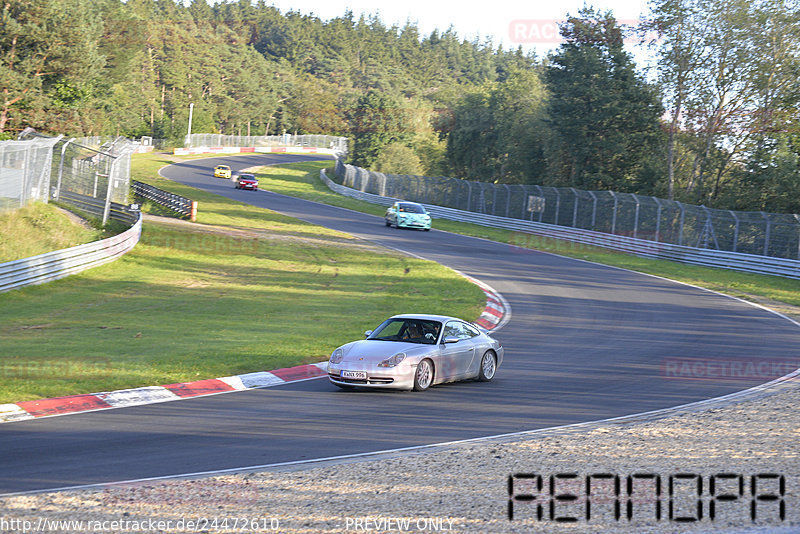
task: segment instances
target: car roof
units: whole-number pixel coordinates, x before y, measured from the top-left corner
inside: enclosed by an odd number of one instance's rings
[[[414,202],[408,201],[397,201],[398,204],[405,204],[418,206],[422,207],[422,204]]]
[[[229,169],[230,167],[226,165],[217,165],[216,168],[222,168]]]
[[[456,320],[468,323],[470,322],[455,317],[439,315],[419,314],[401,314],[390,317],[390,319],[394,319],[398,318],[409,319],[434,320],[436,321],[445,322],[451,320]]]

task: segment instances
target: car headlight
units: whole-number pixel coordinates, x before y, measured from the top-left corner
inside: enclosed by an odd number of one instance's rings
[[[337,348],[333,353],[329,361],[329,362],[333,364],[337,364],[341,362],[343,359],[343,352],[341,348]]]
[[[394,367],[401,363],[406,357],[406,353],[398,353],[391,357],[384,360],[378,364],[378,367]]]

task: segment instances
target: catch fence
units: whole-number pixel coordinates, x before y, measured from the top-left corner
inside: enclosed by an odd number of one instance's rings
[[[271,136],[246,136],[200,133],[186,135],[184,144],[185,148],[206,147],[297,147],[326,149],[340,153],[347,153],[347,138],[327,135],[315,135],[311,134],[301,135],[286,134]]]
[[[4,190],[9,190],[8,185],[4,188],[2,184],[22,184],[23,192],[19,197],[27,200],[60,201],[85,210],[87,206],[94,206],[91,212],[101,218],[104,225],[113,214],[112,203],[123,205],[127,203],[130,177],[130,155],[137,151],[139,144],[123,137],[107,138],[94,137],[66,139],[62,136],[55,138],[44,136],[29,129],[22,132],[19,141],[0,143],[0,151],[6,143],[15,143],[32,147],[47,147],[43,150],[31,148],[28,153],[36,180],[17,175],[12,176],[8,182],[0,182],[0,198],[5,198]],[[84,200],[79,203],[73,202],[77,198]],[[20,201],[18,207],[27,203]],[[103,209],[96,209],[99,204]]]
[[[800,215],[713,209],[650,196],[604,191],[588,191],[569,188],[532,185],[482,183],[451,178],[385,174],[345,164],[340,157],[336,165],[337,183],[362,192],[476,213],[548,224],[689,247],[800,260]]]
[[[33,201],[42,201],[47,202],[50,186],[53,147],[60,141],[60,137],[54,138],[39,138],[26,141],[0,141],[0,213],[23,207]]]

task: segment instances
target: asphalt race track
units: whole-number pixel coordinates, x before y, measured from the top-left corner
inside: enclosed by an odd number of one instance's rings
[[[15,492],[278,463],[391,449],[582,422],[664,408],[738,391],[765,381],[737,379],[689,380],[670,377],[670,366],[678,358],[696,358],[701,362],[784,361],[800,343],[800,330],[793,323],[761,309],[709,292],[641,274],[438,231],[424,232],[386,228],[381,218],[261,191],[236,191],[231,182],[211,177],[212,166],[225,162],[236,170],[255,165],[312,159],[308,156],[264,155],[194,160],[168,167],[162,172],[168,178],[434,260],[489,283],[506,298],[512,309],[512,319],[497,335],[506,349],[506,360],[491,383],[466,382],[435,387],[426,392],[340,391],[323,378],[275,387],[165,403],[1,424],[0,429],[0,493]],[[437,310],[408,310],[433,313]]]

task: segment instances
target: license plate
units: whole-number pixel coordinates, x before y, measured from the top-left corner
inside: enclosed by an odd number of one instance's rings
[[[356,379],[367,380],[367,373],[364,371],[350,371],[342,370],[341,373],[341,378],[350,379]]]

